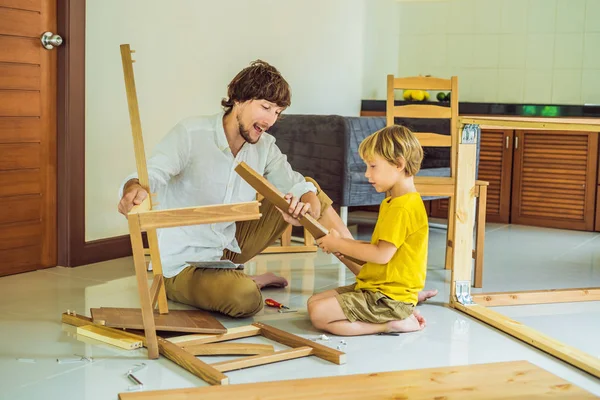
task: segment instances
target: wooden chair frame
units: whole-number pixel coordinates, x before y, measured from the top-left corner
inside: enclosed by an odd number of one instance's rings
[[[458,109],[458,79],[455,75],[449,79],[445,79],[425,76],[398,78],[390,74],[387,78],[386,120],[387,127],[393,125],[396,117],[446,119],[450,119],[450,135],[431,133],[415,132],[415,135],[423,147],[450,147],[450,163],[451,177],[456,176],[458,167],[457,162],[457,149],[459,137],[457,133]],[[488,182],[482,181],[476,181],[476,207],[477,211],[476,226],[476,240],[475,247],[472,253],[475,260],[475,268],[473,286],[478,288],[482,287],[483,273],[483,253],[485,237],[485,220]],[[442,90],[451,92],[450,107],[431,104],[412,104],[395,106],[395,90],[414,90]],[[454,198],[450,193],[449,198],[445,266],[446,269],[452,269],[452,261],[453,241],[449,238],[453,237],[454,223],[454,208],[452,203]],[[425,185],[431,178],[416,176],[415,183],[421,195],[437,195],[426,191],[430,190]]]

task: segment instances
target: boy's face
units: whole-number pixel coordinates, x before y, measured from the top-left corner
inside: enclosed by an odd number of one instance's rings
[[[365,176],[374,187],[377,192],[384,193],[388,191],[401,179],[401,174],[405,172],[396,166],[392,165],[386,160],[379,156],[375,156],[372,160],[364,160],[367,168]]]
[[[249,100],[243,103],[237,103],[236,106],[238,109],[236,114],[241,136],[250,144],[254,144],[258,142],[263,132],[268,130],[276,121],[279,115],[284,109],[276,104],[265,100]]]

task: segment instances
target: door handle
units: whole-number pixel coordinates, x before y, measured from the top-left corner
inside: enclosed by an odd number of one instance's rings
[[[518,149],[518,136],[516,136],[515,139],[515,149]]]
[[[506,136],[506,149],[510,148],[509,147],[509,136]]]
[[[41,37],[40,39],[43,46],[45,48],[49,50],[53,49],[55,47],[62,45],[63,41],[62,37],[60,35],[54,34],[51,32],[45,32]]]

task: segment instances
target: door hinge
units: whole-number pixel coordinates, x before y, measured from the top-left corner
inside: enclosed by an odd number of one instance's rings
[[[470,292],[471,281],[455,281],[455,291],[456,299],[460,304],[465,305],[472,305],[476,304],[472,299]]]

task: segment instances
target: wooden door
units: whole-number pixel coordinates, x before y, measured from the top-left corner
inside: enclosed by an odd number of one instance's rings
[[[514,131],[510,129],[506,130],[496,129],[482,129],[480,140],[480,155],[477,179],[489,182],[487,195],[486,216],[486,222],[509,223],[510,217],[513,153],[513,141]],[[431,201],[431,216],[441,218],[447,218],[448,210],[448,198]]]
[[[56,48],[46,51],[39,39],[45,31],[56,33],[56,0],[0,0],[0,276],[23,272],[56,265],[56,78]]]
[[[511,223],[579,230],[593,230],[596,189],[596,169],[598,153],[598,133],[578,132],[535,131],[516,131],[514,150],[513,198],[511,216]]]

